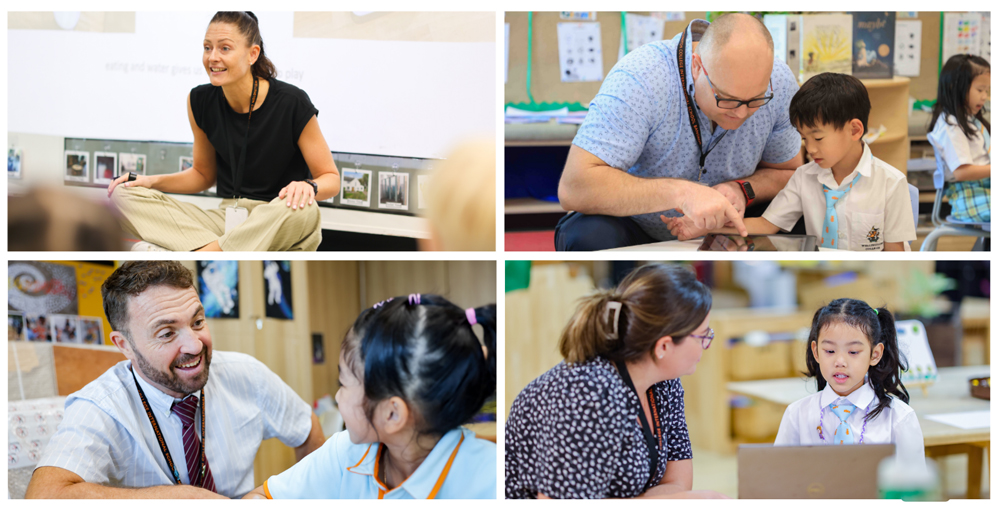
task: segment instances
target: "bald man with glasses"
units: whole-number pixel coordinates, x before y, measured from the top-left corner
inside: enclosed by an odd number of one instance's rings
[[[746,14],[725,14],[712,23],[695,19],[675,38],[645,45],[620,60],[605,79],[573,141],[559,185],[560,204],[570,213],[557,224],[555,241],[557,250],[599,250],[675,239],[661,218],[684,215],[702,230],[731,226],[746,234],[742,219],[749,206],[758,211],[783,188],[795,169],[803,164],[800,136],[788,119],[788,105],[798,89],[797,80],[780,55],[776,60],[770,34],[760,21]]]

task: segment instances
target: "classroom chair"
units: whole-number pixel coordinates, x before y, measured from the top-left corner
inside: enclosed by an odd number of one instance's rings
[[[915,230],[918,224],[919,212],[919,189],[914,185],[908,183],[908,186],[911,203],[911,207],[913,216],[913,223]]]
[[[983,251],[985,246],[985,239],[990,237],[990,223],[968,222],[962,222],[949,215],[945,218],[941,212],[944,195],[944,187],[937,188],[932,214],[932,220],[935,228],[925,239],[919,251],[936,251],[938,239],[942,236],[972,236],[978,238],[972,251]]]

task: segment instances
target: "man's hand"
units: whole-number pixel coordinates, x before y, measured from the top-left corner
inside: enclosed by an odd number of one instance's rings
[[[686,216],[697,231],[709,231],[726,226],[727,222],[743,236],[747,236],[747,230],[743,222],[742,213],[737,211],[729,199],[716,189],[694,183],[690,183],[685,192],[681,207],[676,209],[681,213]]]
[[[684,241],[700,237],[707,234],[709,230],[703,229],[698,229],[686,216],[682,217],[667,217],[660,214],[660,220],[666,224],[672,235],[676,236],[679,241]]]
[[[741,217],[744,215],[746,206],[746,197],[740,185],[734,181],[729,181],[715,185],[712,188],[720,192],[734,207],[740,215]]]

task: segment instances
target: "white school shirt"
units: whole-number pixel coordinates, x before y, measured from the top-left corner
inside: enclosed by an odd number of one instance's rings
[[[991,165],[990,148],[985,145],[985,126],[980,126],[972,138],[967,137],[958,125],[955,117],[942,113],[938,118],[932,130],[927,136],[935,151],[937,166],[934,173],[934,183],[936,188],[942,188],[945,182],[955,182],[954,170],[963,165]],[[970,117],[969,124],[976,129],[974,118]]]
[[[859,251],[882,251],[885,242],[903,242],[905,250],[910,250],[909,242],[916,239],[915,229],[907,179],[901,172],[871,154],[870,148],[865,144],[863,154],[856,168],[838,185],[834,179],[832,169],[824,169],[814,162],[799,167],[785,186],[772,201],[762,217],[784,231],[790,231],[800,217],[804,217],[806,233],[816,237],[818,243],[829,235],[823,232],[826,203],[823,185],[836,189],[847,189],[858,173],[862,176],[846,195],[834,206],[838,216],[839,232],[838,248]]]
[[[465,428],[456,428],[443,436],[416,470],[403,483],[389,491],[376,477],[381,451],[385,445],[378,443],[353,444],[346,430],[332,436],[321,447],[287,470],[266,480],[263,488],[268,498],[283,499],[293,498],[304,499],[491,499],[496,499],[496,444],[476,437],[474,433]]]
[[[857,408],[847,419],[851,435],[858,444],[864,430],[864,444],[896,444],[896,460],[905,463],[918,463],[924,467],[924,441],[916,413],[909,405],[892,396],[890,404],[881,411],[878,416],[865,422],[866,408],[874,409],[878,402],[873,389],[866,379],[866,383],[846,397],[841,397],[828,385],[821,391],[799,400],[788,406],[782,418],[774,445],[818,445],[831,444],[841,420],[828,408],[823,415],[822,427],[825,440],[820,438],[818,428],[822,409],[839,400],[852,404]]]
[[[87,482],[111,486],[136,488],[175,484],[135,386],[129,360],[118,363],[85,387],[67,398],[64,419],[46,447],[38,465],[59,467],[77,474]],[[205,444],[208,462],[219,494],[230,497],[240,497],[255,488],[253,462],[262,441],[275,436],[289,446],[298,446],[305,442],[311,429],[311,408],[287,385],[262,363],[250,356],[239,353],[214,351],[211,358],[209,379],[204,388],[207,413]],[[171,457],[183,483],[189,484],[180,418],[170,410],[175,400],[136,375],[165,439]],[[196,432],[200,435],[201,409],[200,404],[195,419]]]

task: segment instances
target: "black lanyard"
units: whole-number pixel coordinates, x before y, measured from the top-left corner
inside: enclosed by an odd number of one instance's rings
[[[163,455],[172,474],[177,485],[182,484],[178,472],[170,454],[157,421],[133,371],[132,373],[140,397],[149,420],[152,426]],[[204,403],[204,388],[200,393],[200,406],[202,407],[201,420],[201,444],[199,454],[200,461],[199,474],[193,475],[188,473],[191,486],[200,486],[205,476],[207,465],[205,451],[205,423],[206,409]]]
[[[684,93],[690,125],[696,140],[700,154],[699,167],[697,179],[699,183],[701,178],[706,173],[705,164],[707,158],[710,153],[728,133],[727,131],[709,147],[707,151],[704,151],[700,128],[694,105],[687,90],[686,77],[685,58],[684,54],[688,29],[686,28],[678,44],[677,49],[678,69],[680,77],[681,87]]]
[[[249,138],[250,121],[258,93],[258,79],[255,75],[253,78],[253,86],[250,101],[250,107],[248,115],[248,123],[244,143],[242,147],[239,160],[236,160],[229,136],[226,109],[231,109],[227,102],[222,105],[223,111],[222,125],[225,131],[225,135],[230,154],[230,161],[233,168],[233,172],[234,198],[239,198],[243,175],[244,165]]]
[[[644,437],[646,442],[650,460],[650,480],[657,476],[659,461],[659,448],[662,447],[662,427],[656,404],[655,393],[651,386],[647,391],[647,397],[649,404],[650,410],[654,423],[651,428],[641,407],[641,402],[638,415]],[[621,377],[638,399],[639,395],[630,377],[624,361],[616,361],[615,365]]]

